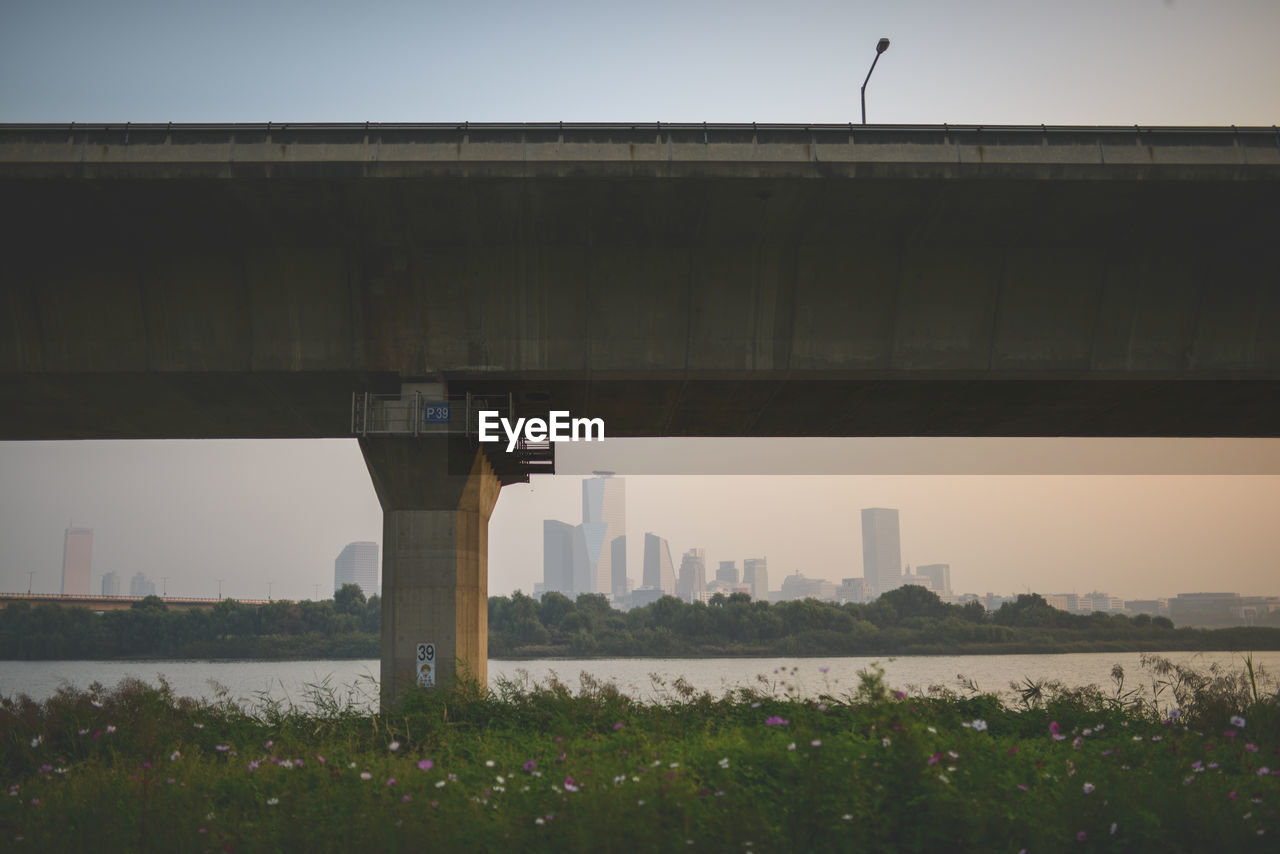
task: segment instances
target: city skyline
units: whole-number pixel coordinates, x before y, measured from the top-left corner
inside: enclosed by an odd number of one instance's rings
[[[674,556],[701,546],[710,562],[768,556],[772,589],[794,571],[836,582],[862,573],[857,520],[860,507],[895,506],[901,510],[903,564],[949,563],[955,592],[1079,592],[1102,589],[1127,599],[1165,597],[1210,588],[1271,595],[1280,539],[1271,517],[1280,500],[1280,476],[980,476],[874,475],[860,476],[628,476],[628,558],[632,583],[640,584],[645,530],[667,538]],[[2,482],[28,484],[21,492],[0,491],[0,587],[20,593],[31,583],[36,592],[58,592],[66,519],[95,528],[93,586],[110,570],[127,579],[139,571],[156,580],[167,575],[170,595],[216,596],[221,577],[225,596],[253,599],[277,598],[311,598],[331,584],[334,557],[349,541],[381,539],[381,512],[355,442],[242,442],[0,443]],[[560,475],[504,488],[490,526],[490,593],[531,592],[542,573],[542,521],[550,516],[573,519],[581,510],[581,477]],[[301,493],[320,497],[307,514],[285,515]],[[1280,444],[1260,442],[1260,454]]]

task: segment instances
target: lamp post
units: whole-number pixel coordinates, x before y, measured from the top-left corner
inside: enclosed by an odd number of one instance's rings
[[[862,124],[866,125],[865,89],[870,77],[881,54],[886,51],[889,46],[890,42],[888,38],[880,38],[876,47],[876,56],[873,60],[871,67],[861,89]]]

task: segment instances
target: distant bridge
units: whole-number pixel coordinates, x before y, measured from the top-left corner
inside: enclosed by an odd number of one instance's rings
[[[19,602],[25,602],[32,605],[53,604],[65,607],[83,607],[96,612],[115,610],[128,610],[147,597],[133,596],[106,596],[63,594],[0,593],[0,609]],[[190,597],[157,597],[171,610],[188,610],[194,608],[212,608],[222,601],[232,601],[229,597],[223,599]],[[260,600],[234,599],[238,603],[248,605],[261,605],[288,600]]]

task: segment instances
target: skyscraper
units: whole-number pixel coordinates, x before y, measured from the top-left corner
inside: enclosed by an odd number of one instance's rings
[[[744,559],[743,583],[750,588],[752,600],[768,601],[769,595],[767,564],[766,557],[756,559]]]
[[[596,477],[585,479],[582,486],[583,527],[595,526],[583,532],[586,547],[588,583],[586,588],[578,588],[578,592],[584,592],[625,595],[625,561],[620,576],[616,577],[613,570],[614,540],[625,536],[625,480],[613,476],[611,472],[596,472]]]
[[[626,547],[627,537],[624,535],[613,538],[611,545],[612,552],[611,557],[612,589],[613,596],[617,599],[628,595],[630,586],[626,568]]]
[[[555,520],[544,520],[544,575],[543,588],[544,592],[558,592],[573,598],[573,548],[575,528],[567,523]]]
[[[936,592],[942,593],[951,591],[949,564],[931,564],[929,565],[921,565],[916,567],[916,575],[930,580],[931,588]]]
[[[112,571],[104,574],[102,578],[102,596],[119,596],[121,587],[119,573]]]
[[[693,548],[683,555],[677,583],[677,595],[688,602],[700,601],[704,599],[706,587],[704,550],[700,548]]]
[[[137,572],[130,580],[130,596],[141,597],[156,595],[156,584],[141,572]]]
[[[864,580],[871,588],[870,594],[877,597],[901,585],[902,566],[900,552],[899,514],[897,509],[875,508],[863,508],[861,512]]]
[[[357,584],[367,598],[378,593],[379,564],[378,559],[378,547],[376,543],[365,541],[351,542],[344,548],[335,561],[334,584],[335,593],[346,584]]]
[[[676,590],[676,581],[668,541],[652,533],[646,533],[644,548],[643,587],[661,590],[664,595],[674,595]]]
[[[714,578],[718,581],[722,581],[732,586],[736,586],[739,581],[738,569],[735,561],[720,561]]]
[[[63,595],[89,595],[90,591],[93,529],[68,527],[65,533],[61,591]]]

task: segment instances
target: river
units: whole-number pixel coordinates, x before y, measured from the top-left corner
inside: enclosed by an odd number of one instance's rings
[[[671,686],[678,677],[717,696],[735,687],[752,686],[808,698],[827,693],[838,698],[857,689],[858,673],[879,660],[892,688],[913,691],[935,685],[958,688],[961,675],[982,689],[1012,699],[1011,681],[1057,679],[1072,687],[1095,684],[1112,693],[1111,668],[1118,663],[1125,669],[1127,690],[1137,688],[1148,694],[1154,676],[1141,668],[1139,653],[1089,653],[1085,654],[792,658],[490,660],[489,685],[499,689],[503,680],[545,683],[553,674],[576,691],[582,673],[616,684],[623,692],[647,702],[673,695]],[[64,686],[87,689],[94,681],[111,688],[127,677],[155,684],[163,677],[178,695],[209,699],[225,696],[248,708],[269,700],[309,707],[317,694],[368,709],[376,702],[379,661],[371,660],[241,661],[152,660],[144,661],[0,661],[0,696],[12,697],[23,694],[42,701]],[[1241,653],[1172,653],[1160,654],[1203,670],[1214,664],[1239,670],[1244,665]],[[1280,652],[1254,653],[1254,662],[1273,674],[1280,674]]]

